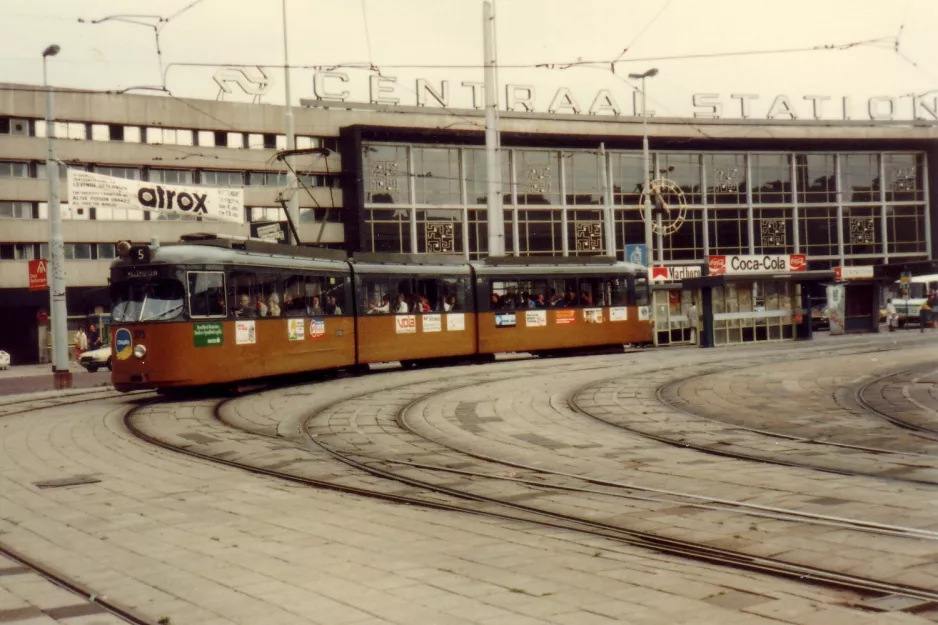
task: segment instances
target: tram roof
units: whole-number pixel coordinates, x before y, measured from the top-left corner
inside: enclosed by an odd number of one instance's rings
[[[290,247],[272,245],[269,251],[263,252],[232,247],[185,242],[180,242],[151,247],[150,264],[203,265],[238,265],[259,267],[284,268],[336,271],[348,273],[350,269],[345,261],[328,259],[295,256],[288,253],[276,254],[278,246],[284,248],[285,253]],[[113,266],[118,267],[133,266],[137,264],[125,259],[120,259]]]
[[[508,276],[529,275],[568,275],[599,274],[604,275],[647,274],[647,267],[638,264],[618,261],[613,257],[548,257],[507,257],[495,259],[488,259],[484,262],[473,262],[472,265],[478,275]]]

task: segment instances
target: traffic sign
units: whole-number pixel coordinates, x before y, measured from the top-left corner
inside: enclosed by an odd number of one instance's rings
[[[28,260],[29,286],[29,291],[40,291],[48,289],[47,273],[48,265],[46,259]]]
[[[647,266],[647,250],[645,244],[626,244],[624,250],[624,257],[626,262]]]

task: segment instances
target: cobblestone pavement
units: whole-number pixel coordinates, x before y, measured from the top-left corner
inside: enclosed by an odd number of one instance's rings
[[[705,455],[611,426],[570,406],[579,391],[607,380],[628,378],[652,368],[668,369],[675,379],[687,368],[752,359],[781,361],[812,358],[818,372],[844,348],[856,351],[901,347],[903,358],[935,346],[886,336],[824,343],[720,350],[663,350],[637,354],[384,373],[284,388],[231,400],[216,409],[229,426],[213,418],[217,402],[210,399],[142,405],[142,398],[117,398],[0,417],[0,541],[154,618],[175,625],[237,623],[409,624],[648,623],[923,623],[938,620],[936,613],[866,612],[849,606],[858,598],[851,593],[670,557],[609,540],[524,523],[400,505],[304,487],[168,452],[131,437],[122,418],[136,404],[140,425],[153,435],[219,457],[352,484],[412,493],[418,490],[364,474],[310,449],[298,435],[309,417],[314,440],[431,465],[468,459],[450,448],[638,486],[868,520],[927,531],[935,530],[935,487],[868,476],[848,476]],[[599,493],[530,498],[531,489],[505,480],[483,481],[473,487],[524,500],[594,513],[652,531],[779,555],[938,588],[938,542],[782,521],[748,518],[738,510],[699,510],[683,503],[642,501]],[[45,602],[54,587],[0,560],[0,622],[111,623],[107,615],[72,616]],[[88,476],[85,485],[39,489],[36,481]],[[418,475],[440,475],[417,467],[397,468]],[[776,423],[761,424],[780,428],[787,414],[779,408]],[[842,455],[845,448],[823,447],[824,454]],[[500,478],[515,472],[501,467]]]

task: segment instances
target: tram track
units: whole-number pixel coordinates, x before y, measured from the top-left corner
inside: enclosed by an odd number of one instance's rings
[[[932,441],[938,441],[938,428],[929,427],[900,418],[895,415],[876,407],[865,397],[868,390],[890,378],[895,378],[906,375],[914,375],[921,369],[930,369],[936,367],[936,363],[928,363],[912,368],[897,372],[893,372],[880,376],[856,389],[854,393],[854,400],[869,412],[901,428],[912,431],[917,435]],[[907,393],[908,385],[916,383],[924,376],[918,376],[905,383],[903,390],[907,403],[913,403],[917,407],[934,413],[938,419],[938,410],[930,409],[911,399]],[[928,372],[929,374],[938,373],[938,368]]]
[[[86,603],[97,607],[124,622],[134,625],[162,625],[157,621],[146,617],[129,607],[98,592],[86,585],[67,576],[54,568],[27,556],[0,541],[0,554],[30,571],[36,574],[58,587],[76,596]]]
[[[378,499],[392,503],[418,506],[441,511],[464,513],[502,520],[515,521],[549,528],[566,530],[589,536],[614,540],[619,543],[712,564],[785,577],[806,583],[855,592],[860,595],[856,603],[872,598],[887,597],[900,597],[921,602],[917,607],[938,601],[938,591],[927,588],[895,583],[757,556],[627,529],[587,519],[547,511],[409,478],[362,463],[351,456],[336,452],[311,437],[307,437],[307,444],[324,452],[342,463],[393,483],[406,484],[426,493],[444,496],[444,500],[430,499],[426,496],[403,495],[376,489],[359,487],[328,480],[311,478],[279,470],[273,470],[175,445],[145,432],[134,424],[134,415],[143,404],[127,411],[123,422],[134,437],[161,448],[212,463],[305,486]],[[216,415],[222,405],[232,400],[228,398],[216,402],[212,410]],[[267,439],[281,438],[266,434]],[[467,500],[477,505],[466,505]]]

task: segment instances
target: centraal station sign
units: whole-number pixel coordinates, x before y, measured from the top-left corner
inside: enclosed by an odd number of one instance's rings
[[[712,255],[708,257],[708,263],[709,275],[713,276],[720,275],[739,275],[800,272],[806,271],[807,265],[805,254],[791,254],[789,255]]]
[[[938,95],[876,95],[865,98],[813,94],[803,95],[704,92],[692,94],[689,104],[694,118],[791,119],[889,120],[904,119],[938,120]],[[479,110],[484,109],[484,83],[479,81],[430,80],[423,78],[401,80],[393,76],[333,71],[315,71],[312,76],[312,89],[315,100],[301,100],[302,105],[308,102],[341,102],[443,108],[468,108]],[[623,86],[615,91],[604,88],[592,91],[574,90],[568,87],[540,88],[530,84],[507,83],[499,91],[502,110],[516,112],[545,112],[553,114],[637,116],[642,112],[640,92]],[[250,96],[262,96],[270,92],[275,80],[261,68],[243,67],[222,67],[212,77],[223,93],[231,93],[234,86]],[[648,115],[656,114],[649,108]]]

